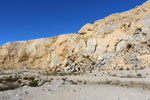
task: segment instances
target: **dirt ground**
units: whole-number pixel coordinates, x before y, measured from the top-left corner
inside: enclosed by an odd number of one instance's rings
[[[98,72],[88,73],[80,75],[76,75],[54,76],[47,76],[45,77],[52,80],[50,82],[46,82],[42,85],[36,87],[24,86],[13,90],[1,91],[0,94],[0,100],[150,100],[150,80],[149,71],[121,71],[117,72],[111,71],[113,72]]]

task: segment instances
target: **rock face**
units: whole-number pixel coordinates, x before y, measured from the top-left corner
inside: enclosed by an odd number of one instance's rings
[[[93,24],[88,23],[79,30],[78,34],[73,33],[69,34],[66,34],[54,37],[34,40],[7,43],[1,46],[0,47],[0,68],[20,68],[24,67],[35,68],[40,68],[45,69],[50,71],[73,72],[79,71],[104,70],[120,70],[127,69],[125,70],[136,69],[149,68],[150,64],[149,59],[150,61],[150,1],[147,1],[142,5],[135,8],[129,11],[121,13],[117,13],[109,16],[103,19],[97,21]]]

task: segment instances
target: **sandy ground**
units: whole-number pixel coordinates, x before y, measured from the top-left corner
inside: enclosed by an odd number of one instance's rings
[[[148,73],[150,72],[148,71],[129,72],[125,72],[121,71],[123,72],[100,72],[102,73],[97,72],[89,73],[82,75],[77,75],[57,76],[45,76],[52,79],[52,81],[48,82],[41,86],[37,87],[31,87],[27,86],[21,87],[17,89],[0,92],[0,100],[150,100],[150,77]],[[141,74],[143,75],[138,75]]]
[[[36,88],[26,87],[20,88],[16,90],[7,91],[2,93],[0,93],[0,100],[150,100],[148,99],[150,96],[150,91],[148,90],[136,89],[132,88],[128,88],[116,86],[104,85],[66,85],[64,86],[56,84],[58,85],[50,86],[52,85],[47,85],[40,87]]]

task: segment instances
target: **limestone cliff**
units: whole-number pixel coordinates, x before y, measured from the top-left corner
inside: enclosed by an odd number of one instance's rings
[[[150,61],[150,1],[147,1],[142,5],[135,8],[129,11],[121,13],[117,13],[109,16],[103,19],[97,21],[93,24],[88,23],[79,30],[78,34],[72,33],[49,38],[45,38],[34,40],[15,42],[10,42],[0,46],[0,68],[20,68],[24,67],[35,68],[40,68],[52,71],[65,71],[70,72],[75,71],[98,70],[121,70],[125,69],[129,70],[132,69],[136,69],[149,68],[150,64],[149,59]]]

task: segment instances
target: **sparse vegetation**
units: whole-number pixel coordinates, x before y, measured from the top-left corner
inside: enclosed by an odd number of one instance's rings
[[[116,74],[111,75],[114,77],[116,77]]]
[[[77,85],[78,83],[72,80],[69,80],[69,84],[70,83],[74,85]]]
[[[29,83],[28,85],[32,87],[37,87],[38,85],[38,80],[34,80],[30,82]]]
[[[139,72],[137,75],[138,77],[142,77],[142,76]]]
[[[4,81],[7,82],[15,82],[20,78],[16,77],[8,76],[10,77],[6,77]]]
[[[22,79],[27,80],[34,80],[36,78],[32,76],[30,77],[25,77]]]
[[[123,68],[119,68],[120,71],[125,70]]]

